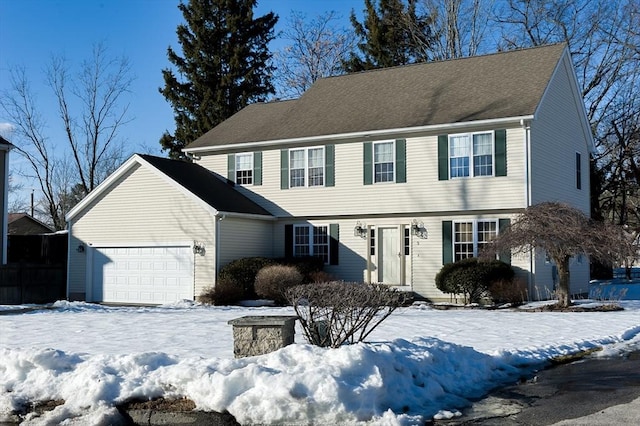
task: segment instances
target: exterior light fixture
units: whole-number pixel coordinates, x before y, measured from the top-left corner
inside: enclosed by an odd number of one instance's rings
[[[427,236],[427,231],[425,227],[423,222],[419,222],[417,219],[413,219],[411,223],[411,231],[412,235],[417,236],[421,238],[426,238]]]
[[[76,249],[77,252],[80,253],[84,253],[85,249],[84,244],[80,243]]]
[[[357,220],[355,228],[354,229],[354,236],[360,237],[362,238],[366,238],[368,233],[367,229],[367,225],[358,221]]]
[[[194,242],[193,247],[193,252],[194,254],[198,254],[202,256],[204,256],[206,250],[204,244],[200,243]]]

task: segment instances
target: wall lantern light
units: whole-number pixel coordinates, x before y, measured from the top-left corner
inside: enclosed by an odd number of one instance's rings
[[[354,236],[360,237],[362,238],[366,238],[368,233],[367,226],[366,224],[362,223],[359,221],[357,221],[356,225],[354,228]]]
[[[422,238],[427,238],[427,231],[425,227],[423,222],[419,222],[417,219],[413,219],[411,223],[411,231],[412,235]]]
[[[206,250],[204,244],[200,243],[194,242],[193,247],[193,252],[194,254],[198,254],[202,256],[204,256]]]

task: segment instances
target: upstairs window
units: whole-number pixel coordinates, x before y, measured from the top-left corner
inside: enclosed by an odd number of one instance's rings
[[[325,182],[324,178],[325,174],[325,151],[323,147],[318,147],[314,148],[294,149],[289,150],[289,187],[324,186]]]
[[[249,185],[253,184],[253,153],[246,153],[244,154],[235,154],[235,166],[236,176],[235,183],[243,185]]]
[[[493,154],[494,150],[493,145],[493,137],[491,132],[483,133],[455,135],[450,136],[449,141],[449,165],[451,178],[466,177],[493,176]]]
[[[384,142],[382,143],[376,143],[373,145],[374,163],[374,183],[385,182],[394,182],[394,142]]]

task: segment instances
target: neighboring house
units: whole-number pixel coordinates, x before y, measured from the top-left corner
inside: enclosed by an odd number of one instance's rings
[[[8,235],[37,235],[51,233],[55,230],[42,222],[26,213],[9,213],[8,218]]]
[[[96,301],[159,303],[172,298],[193,298],[215,283],[217,271],[231,260],[248,256],[321,256],[326,262],[325,270],[342,280],[386,283],[435,301],[450,299],[436,288],[433,279],[443,264],[474,255],[524,208],[546,200],[563,201],[589,213],[589,156],[594,143],[567,47],[560,44],[467,58],[369,71],[318,80],[299,100],[251,104],[189,145],[185,151],[195,162],[188,164],[146,156],[135,156],[70,212],[69,298]],[[553,267],[541,252],[529,255],[504,256],[527,282],[530,298],[548,298],[554,289]],[[576,259],[571,266],[572,292],[587,292],[590,268],[587,259]]]
[[[8,212],[8,186],[9,164],[9,151],[14,146],[1,136],[0,137],[0,218],[0,265],[7,263],[7,246]]]

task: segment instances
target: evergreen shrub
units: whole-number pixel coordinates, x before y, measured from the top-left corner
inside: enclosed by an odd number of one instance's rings
[[[437,288],[446,293],[464,295],[465,302],[470,303],[478,303],[485,296],[489,295],[489,289],[492,283],[502,280],[507,281],[513,281],[514,272],[510,265],[499,260],[480,260],[477,258],[473,257],[458,261],[453,263],[445,264],[435,278]]]

